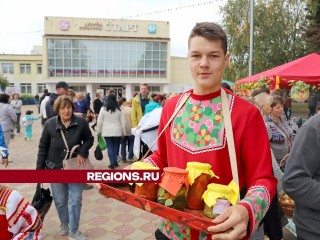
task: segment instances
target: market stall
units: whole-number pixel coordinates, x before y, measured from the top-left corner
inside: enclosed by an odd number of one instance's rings
[[[290,89],[292,84],[290,81],[296,82],[301,81],[305,82],[311,86],[320,87],[320,54],[313,53],[308,55],[290,62],[268,70],[236,81],[235,83],[236,87],[240,85],[247,84],[253,84],[258,82],[262,78],[268,79],[271,89],[279,88],[282,89]]]

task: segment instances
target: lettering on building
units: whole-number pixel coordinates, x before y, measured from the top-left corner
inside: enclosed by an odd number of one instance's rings
[[[90,23],[85,23],[84,26],[80,26],[79,29],[82,30],[97,31],[102,31],[103,28],[101,23],[97,22],[92,23],[88,22]]]
[[[124,32],[131,32],[129,31],[137,32],[138,26],[137,24],[121,24],[111,23],[107,23],[105,26],[105,30],[107,31]]]

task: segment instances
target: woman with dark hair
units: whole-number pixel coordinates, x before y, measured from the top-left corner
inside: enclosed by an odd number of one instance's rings
[[[265,118],[265,122],[267,129],[269,139],[271,148],[278,163],[290,152],[293,140],[293,131],[291,127],[288,123],[284,114],[284,100],[281,96],[273,95],[273,101],[271,105],[271,110],[270,115]]]
[[[123,113],[120,109],[119,105],[114,94],[109,94],[106,103],[105,107],[102,107],[98,117],[97,128],[97,132],[101,134],[105,139],[107,144],[107,150],[110,164],[107,168],[113,169],[118,166],[117,157],[119,150],[120,145],[121,137],[125,135],[126,128],[125,123],[125,117]]]
[[[144,115],[145,115],[153,111],[154,109],[158,108],[162,108],[166,102],[166,97],[165,97],[162,95],[158,94],[153,97],[153,101],[149,102],[145,107],[145,111]]]
[[[11,135],[11,131],[13,131],[13,123],[17,121],[17,116],[12,106],[12,105],[9,104],[10,96],[7,94],[4,93],[0,94],[0,124],[1,124],[4,135],[5,141],[8,148],[9,146],[9,144]]]

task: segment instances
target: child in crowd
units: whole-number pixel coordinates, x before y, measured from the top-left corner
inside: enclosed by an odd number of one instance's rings
[[[0,126],[0,164],[3,164],[5,168],[6,166],[7,168],[8,162],[8,157],[9,155],[7,146],[5,140],[3,131],[1,125]]]
[[[38,117],[34,117],[30,115],[34,112],[30,110],[28,110],[27,109],[26,114],[22,119],[22,122],[25,127],[25,140],[31,140],[32,136],[32,125],[34,120],[38,120],[40,118]]]
[[[42,223],[39,215],[37,211],[20,193],[16,191],[6,187],[0,184],[0,240],[15,240],[20,239],[31,240],[41,240],[41,235]]]

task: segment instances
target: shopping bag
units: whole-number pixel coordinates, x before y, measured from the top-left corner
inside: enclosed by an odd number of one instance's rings
[[[99,161],[103,159],[103,154],[101,148],[100,149],[99,145],[97,145],[95,151],[94,150],[94,155],[97,161],[98,159]]]
[[[45,189],[43,188],[43,184],[38,183],[36,189],[34,196],[31,203],[33,206],[38,212],[43,223],[45,216],[49,210],[51,206],[53,199],[49,188]]]
[[[101,150],[105,150],[107,146],[105,140],[101,135],[101,133],[99,133],[98,136],[98,144]]]

